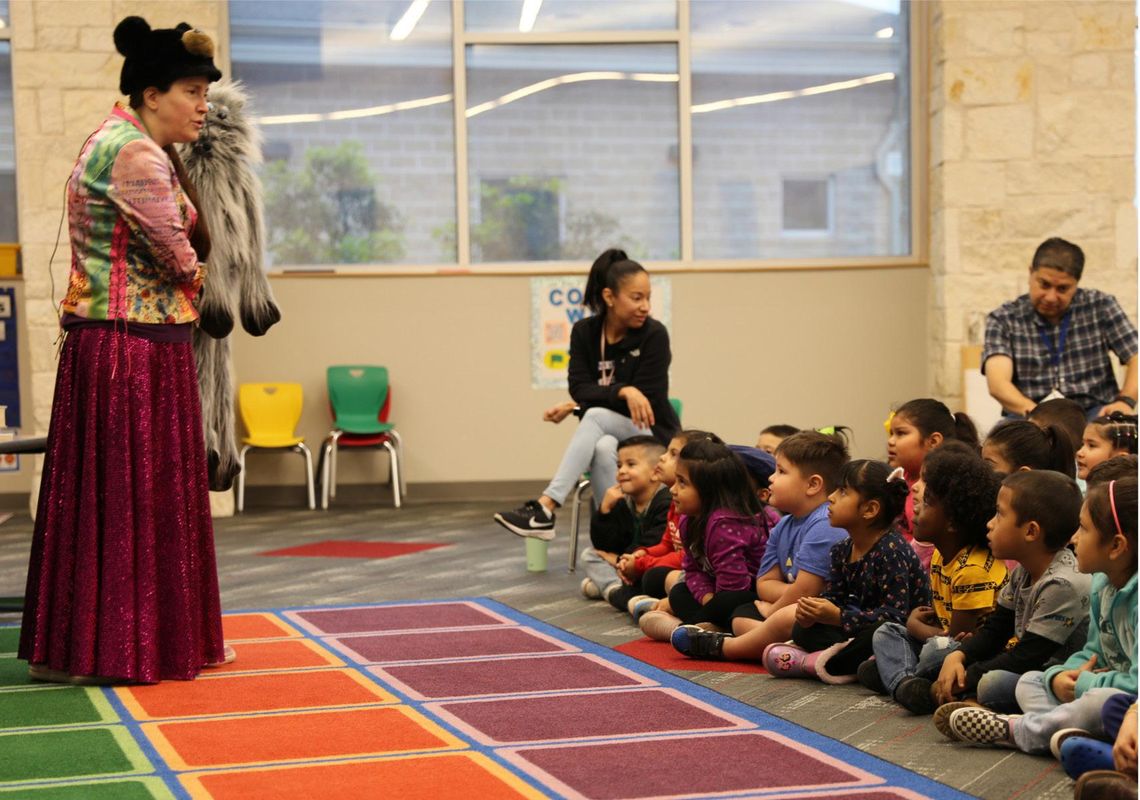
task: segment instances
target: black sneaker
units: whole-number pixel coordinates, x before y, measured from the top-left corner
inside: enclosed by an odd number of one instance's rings
[[[895,689],[894,698],[897,702],[913,714],[920,715],[928,715],[934,712],[936,705],[931,695],[932,681],[916,676],[910,676],[903,679]]]
[[[532,500],[525,503],[514,511],[501,512],[494,515],[494,520],[516,535],[550,541],[555,537],[555,518],[553,513],[547,511],[538,501]]]
[[[695,658],[713,660],[723,660],[723,641],[731,636],[721,632],[707,631],[695,625],[680,625],[671,633],[670,641],[676,650],[690,657]]]
[[[882,695],[888,694],[878,669],[876,660],[873,657],[862,662],[857,669],[857,680],[864,687]]]

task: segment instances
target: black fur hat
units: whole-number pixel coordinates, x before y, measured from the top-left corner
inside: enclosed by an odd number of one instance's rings
[[[220,79],[222,74],[213,63],[214,43],[208,35],[184,22],[171,29],[152,29],[145,19],[137,16],[129,16],[120,21],[114,32],[115,47],[125,58],[120,77],[120,91],[127,96],[152,86],[166,89],[175,80],[190,77],[205,77],[211,82]]]

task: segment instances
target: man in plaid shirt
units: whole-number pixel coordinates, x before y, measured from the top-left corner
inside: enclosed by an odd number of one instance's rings
[[[1023,415],[1048,398],[1065,397],[1078,402],[1090,417],[1117,411],[1135,415],[1137,392],[1137,331],[1114,296],[1094,289],[1078,289],[1084,266],[1084,254],[1079,246],[1059,238],[1050,238],[1037,247],[1029,272],[1029,293],[997,308],[987,316],[981,367],[990,393],[1010,415]],[[1114,352],[1125,368],[1124,386],[1118,386],[1108,352]]]

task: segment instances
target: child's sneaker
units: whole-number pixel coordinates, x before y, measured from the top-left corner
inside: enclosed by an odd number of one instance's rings
[[[954,711],[949,718],[949,726],[960,741],[977,746],[1013,745],[1010,724],[1016,717],[997,713],[983,707],[966,707]]]
[[[913,714],[918,715],[932,714],[935,710],[936,706],[931,694],[932,682],[927,679],[913,675],[905,678],[899,683],[894,692],[894,700]]]
[[[494,520],[516,535],[549,541],[554,538],[555,515],[536,500],[531,500],[512,511],[500,512],[494,515]]]
[[[580,584],[580,590],[583,596],[587,599],[595,600],[602,598],[602,593],[594,581],[590,577],[585,577]]]
[[[1080,728],[1068,727],[1057,731],[1050,737],[1050,750],[1053,756],[1059,760],[1061,757],[1061,750],[1064,742],[1071,737],[1076,737],[1091,738],[1092,734],[1088,731]]]
[[[881,695],[887,694],[886,686],[883,682],[877,666],[877,661],[872,657],[860,663],[856,674],[858,682],[866,688]]]
[[[809,655],[808,651],[793,645],[778,643],[767,645],[762,655],[762,662],[765,668],[772,677],[783,678],[814,677],[814,673],[809,673],[805,667],[805,663]]]
[[[613,594],[622,588],[623,584],[619,581],[616,581],[605,587],[601,594],[602,599],[608,603],[613,604],[611,598]]]
[[[639,626],[643,633],[652,639],[663,642],[669,641],[672,633],[681,623],[680,619],[669,613],[660,611],[651,611],[643,615],[639,620]]]
[[[951,714],[959,709],[976,706],[976,703],[961,701],[956,701],[941,705],[934,712],[932,720],[937,730],[944,736],[953,741],[960,741],[959,737],[950,726],[949,721]]]
[[[635,598],[630,601],[629,607],[630,613],[635,623],[639,623],[642,616],[649,612],[656,610],[659,601],[655,598],[647,596],[641,596],[641,598]]]
[[[715,660],[723,660],[723,642],[730,637],[727,633],[706,630],[696,625],[682,625],[674,629],[670,638],[670,642],[677,651],[692,658]]]

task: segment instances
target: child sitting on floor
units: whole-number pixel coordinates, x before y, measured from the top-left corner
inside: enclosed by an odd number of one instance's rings
[[[1131,454],[1136,455],[1138,451],[1138,439],[1137,416],[1114,412],[1110,415],[1097,417],[1086,426],[1082,444],[1076,455],[1078,478],[1087,479],[1089,470],[1102,462],[1112,458]]]
[[[682,559],[681,523],[683,519],[670,495],[670,499],[665,528],[658,542],[622,555],[618,560],[617,567],[624,585],[609,594],[609,602],[620,610],[630,612],[636,623],[644,612],[657,608],[657,599],[666,597],[677,577],[670,580],[670,573],[679,572]],[[675,481],[676,460],[681,451],[689,441],[704,440],[723,443],[715,434],[697,430],[684,430],[674,436],[654,467],[653,477],[665,487],[671,488]]]
[[[1074,478],[1076,473],[1075,453],[1068,435],[1061,429],[1052,425],[1039,425],[1029,421],[1012,419],[998,424],[985,439],[981,451],[982,458],[996,472],[1006,475],[1022,470],[1052,470]]]
[[[930,398],[919,398],[907,402],[891,413],[886,422],[887,432],[888,463],[893,467],[902,467],[908,484],[913,488],[918,480],[925,456],[945,442],[953,440],[959,441],[974,449],[978,447],[978,434],[973,421],[964,413],[953,414],[945,404]],[[928,544],[914,539],[912,530],[915,513],[915,497],[911,494],[899,522],[900,530],[915,550],[925,568],[929,567],[933,549]]]
[[[744,464],[727,446],[705,440],[686,443],[677,462],[672,493],[677,510],[688,518],[683,534],[684,550],[682,564],[685,579],[673,586],[669,593],[668,602],[671,613],[659,610],[646,613],[639,622],[642,631],[652,638],[665,642],[680,623],[706,623],[716,626],[728,626],[734,607],[755,599],[751,578],[759,567],[763,547],[758,516],[760,509]]]
[[[885,621],[904,622],[913,608],[930,603],[929,580],[912,548],[892,526],[901,511],[909,491],[900,467],[893,471],[883,462],[862,460],[849,463],[845,468],[838,487],[829,497],[829,520],[833,527],[846,529],[848,537],[831,548],[831,580],[821,597],[802,597],[798,602],[792,634],[794,645],[770,644],[763,653],[763,663],[772,677],[817,677],[827,683],[853,682],[858,665],[872,654],[871,637],[876,627]]]
[[[770,479],[775,470],[775,457],[759,448],[740,445],[729,445],[730,449],[742,460],[751,479],[754,492],[761,507],[762,536],[766,544],[771,529],[781,520],[781,515],[770,503]]]
[[[996,513],[989,523],[988,541],[994,557],[1019,562],[999,595],[997,606],[974,635],[964,640],[959,649],[945,656],[935,687],[935,700],[941,705],[973,694],[981,704],[1007,713],[1018,709],[1014,690],[1021,674],[1064,660],[1084,643],[1088,622],[1089,577],[1077,571],[1076,557],[1066,546],[1078,524],[1082,497],[1074,480],[1055,471],[1014,472],[1003,480],[997,499]]]
[[[787,515],[772,529],[756,579],[756,593],[760,601],[742,605],[733,612],[732,627],[736,637],[717,632],[687,630],[672,643],[679,651],[692,657],[731,660],[760,659],[767,645],[788,640],[791,634],[799,598],[820,595],[831,576],[831,547],[846,538],[846,531],[831,526],[827,517],[828,495],[835,489],[849,456],[843,434],[825,434],[814,431],[802,431],[785,439],[776,450],[776,470],[770,482],[772,504]]]
[[[668,489],[653,478],[654,469],[664,449],[655,437],[641,435],[625,439],[617,445],[617,484],[606,491],[591,520],[590,535],[592,546],[583,551],[581,558],[586,575],[581,584],[582,594],[589,599],[605,598],[623,585],[616,568],[620,556],[658,541],[665,526],[670,503]]]
[[[890,696],[914,714],[930,714],[936,707],[930,689],[946,655],[959,646],[962,636],[972,633],[996,604],[996,597],[1007,576],[1007,566],[993,555],[986,543],[987,523],[994,513],[1000,480],[972,449],[958,443],[946,443],[926,457],[918,486],[923,491],[915,519],[915,537],[934,546],[930,569],[932,607],[914,608],[905,624],[885,623],[876,630],[872,641],[874,658],[860,665],[857,678],[865,687]]]
[[[760,433],[756,444],[756,448],[770,454],[774,454],[776,449],[783,440],[800,431],[795,426],[784,424],[776,424],[765,427]]]
[[[1021,715],[1005,715],[983,707],[949,704],[940,708],[937,721],[939,730],[952,739],[975,745],[1004,745],[1029,753],[1057,752],[1072,729],[1105,738],[1101,711],[1110,698],[1121,693],[1137,694],[1137,480],[1129,478],[1091,487],[1080,513],[1080,525],[1073,538],[1079,570],[1093,574],[1089,628],[1085,646],[1062,665],[1024,674],[1015,687]]]

